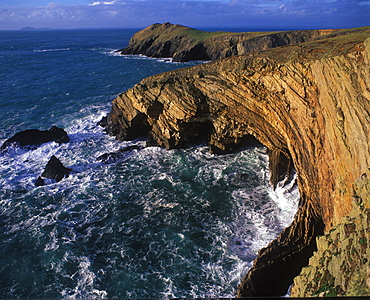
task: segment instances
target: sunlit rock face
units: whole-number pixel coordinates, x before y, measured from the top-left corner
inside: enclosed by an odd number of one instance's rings
[[[360,176],[355,182],[353,193],[353,208],[349,215],[343,217],[339,224],[333,227],[324,235],[317,237],[317,250],[309,260],[308,266],[304,267],[301,271],[300,275],[295,278],[292,287],[290,296],[295,297],[370,297],[370,237],[369,233],[370,219],[370,177],[370,170]]]
[[[370,50],[370,30],[365,28],[346,35],[287,47],[281,47],[243,56],[239,56],[149,77],[118,96],[106,121],[106,130],[120,139],[131,139],[147,133],[149,144],[169,148],[176,148],[206,140],[214,153],[227,153],[249,142],[252,135],[269,149],[272,184],[288,174],[292,168],[296,169],[301,198],[299,210],[293,223],[274,241],[266,248],[261,250],[254,266],[243,279],[238,289],[238,296],[254,296],[283,295],[294,278],[307,263],[316,247],[315,237],[330,229],[352,210],[353,181],[368,169],[369,164],[370,84],[369,58]]]

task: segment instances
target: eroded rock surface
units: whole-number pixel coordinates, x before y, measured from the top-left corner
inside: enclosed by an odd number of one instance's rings
[[[127,139],[137,136],[145,131],[149,137],[149,143],[167,148],[178,148],[205,139],[213,152],[220,153],[232,151],[252,135],[269,149],[272,184],[294,167],[298,176],[298,184],[301,197],[299,210],[291,226],[266,248],[261,250],[252,268],[244,278],[238,290],[238,296],[256,296],[283,295],[290,284],[316,248],[315,237],[329,230],[351,211],[354,179],[366,171],[369,165],[370,113],[370,28],[354,29],[352,34],[304,43],[294,46],[271,49],[253,54],[229,58],[189,68],[156,75],[143,80],[132,88],[121,94],[115,99],[106,123],[106,130],[120,139]]]
[[[317,238],[317,250],[314,255],[310,259],[307,267],[303,268],[299,276],[295,278],[291,293],[291,297],[359,297],[370,296],[370,204],[368,199],[370,198],[370,173],[369,171],[361,175],[354,185],[353,204],[353,209],[348,216],[344,217],[338,225],[334,227],[326,234]]]

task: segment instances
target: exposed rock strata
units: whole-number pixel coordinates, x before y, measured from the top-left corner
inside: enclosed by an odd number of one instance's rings
[[[305,265],[315,249],[315,237],[335,225],[352,210],[352,186],[355,179],[367,170],[369,165],[370,83],[370,30],[366,28],[347,36],[341,36],[290,47],[278,48],[244,56],[239,56],[194,67],[161,74],[145,79],[116,98],[106,122],[107,131],[121,139],[135,138],[147,132],[150,144],[170,148],[176,148],[207,139],[212,151],[219,153],[232,151],[252,135],[270,150],[270,167],[273,180],[277,180],[293,166],[297,173],[300,193],[300,208],[291,226],[266,248],[261,250],[252,268],[243,280],[238,290],[238,296],[256,296],[283,295],[301,267]]]
[[[130,40],[129,45],[125,48],[118,51],[122,54],[141,54],[152,57],[172,57],[175,62],[183,62],[193,60],[215,60],[262,50],[305,42],[340,34],[347,34],[349,31],[341,30],[316,30],[273,32],[248,32],[242,33],[220,32],[206,32],[179,25],[168,23],[161,24],[157,23],[150,26],[136,33]]]
[[[370,296],[370,201],[370,172],[368,171],[361,176],[357,181],[354,187],[353,204],[353,209],[350,214],[342,219],[339,225],[335,226],[325,235],[317,238],[317,245],[318,249],[314,256],[310,258],[308,266],[303,268],[299,276],[295,278],[291,293],[291,297],[313,297],[317,296],[328,297],[349,296],[347,297]]]

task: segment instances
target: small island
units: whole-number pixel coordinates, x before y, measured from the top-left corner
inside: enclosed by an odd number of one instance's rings
[[[22,30],[31,30],[29,31],[38,30],[52,30],[52,28],[46,27],[38,28],[27,26],[29,27],[23,27],[19,29]]]

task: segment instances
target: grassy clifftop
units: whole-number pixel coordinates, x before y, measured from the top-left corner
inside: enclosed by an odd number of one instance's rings
[[[357,31],[364,31],[366,28],[335,30],[311,30],[260,32],[248,32],[236,33],[220,31],[214,32],[210,32],[193,29],[185,26],[168,23],[161,24],[156,23],[134,34],[129,43],[128,47],[118,50],[123,54],[141,54],[153,57],[172,57],[174,61],[180,62],[192,60],[216,60],[238,55],[246,54],[278,47],[292,45],[305,42],[314,41],[335,37],[350,35]]]

